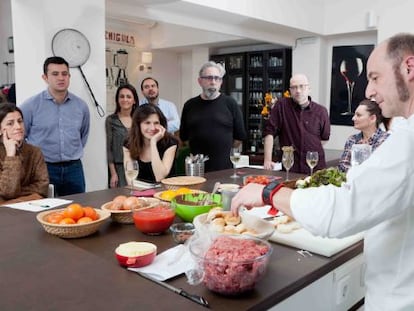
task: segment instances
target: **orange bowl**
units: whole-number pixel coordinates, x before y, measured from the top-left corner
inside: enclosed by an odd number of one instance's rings
[[[128,242],[119,245],[115,250],[115,254],[118,261],[121,266],[126,267],[130,267],[137,268],[141,267],[146,266],[152,263],[155,257],[157,252],[157,248],[154,244],[146,242]]]

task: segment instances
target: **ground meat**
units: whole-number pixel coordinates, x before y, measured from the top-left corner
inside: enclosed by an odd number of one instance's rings
[[[270,256],[263,256],[271,250],[266,244],[248,239],[236,238],[225,236],[220,236],[215,240],[206,253],[203,267],[205,273],[203,281],[207,288],[215,292],[228,295],[235,295],[253,289],[256,283],[265,270],[267,261]],[[253,260],[259,257],[262,257],[258,260]]]

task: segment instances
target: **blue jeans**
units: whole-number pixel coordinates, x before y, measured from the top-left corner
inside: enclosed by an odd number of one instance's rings
[[[55,189],[56,196],[63,196],[77,193],[81,193],[85,192],[85,181],[83,169],[82,164],[80,160],[75,160],[77,161],[72,161],[56,163],[47,163],[47,168],[48,170],[50,183],[54,185]]]

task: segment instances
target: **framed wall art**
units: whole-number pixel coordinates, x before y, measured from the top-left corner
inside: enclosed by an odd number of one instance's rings
[[[356,45],[354,46],[339,46],[333,47],[332,60],[331,83],[330,121],[332,125],[353,125],[352,118],[356,108],[361,100],[365,99],[365,89],[367,85],[366,70],[366,64],[369,56],[375,45]]]

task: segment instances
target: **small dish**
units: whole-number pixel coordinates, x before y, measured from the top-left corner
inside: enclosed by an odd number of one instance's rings
[[[240,188],[240,185],[231,183],[227,183],[223,184],[220,184],[218,188],[218,191],[221,192],[223,190],[235,190]]]
[[[283,178],[279,176],[269,175],[247,175],[243,177],[243,185],[247,185],[249,183],[256,183],[266,185],[275,180],[281,179]]]
[[[195,232],[195,227],[192,223],[188,223],[184,222],[185,223],[176,223],[170,226],[170,230],[172,233],[173,238],[176,243],[181,244],[186,242],[186,240],[190,238]]]
[[[121,266],[126,267],[132,267],[137,268],[145,266],[151,264],[155,257],[157,252],[157,248],[155,244],[150,243],[146,242],[128,242],[119,245],[115,250],[115,254],[118,261]]]

